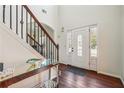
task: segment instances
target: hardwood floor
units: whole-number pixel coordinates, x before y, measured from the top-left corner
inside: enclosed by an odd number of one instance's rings
[[[63,64],[62,63],[59,67],[60,71],[61,69],[61,74],[59,79],[60,83],[59,84],[59,88],[122,88],[124,87],[121,82],[120,79],[109,76],[108,76],[101,74],[97,74],[97,73],[93,71],[85,70],[85,73],[87,73],[83,76],[82,76],[75,74],[72,72],[67,71],[67,69],[69,66],[67,66]],[[75,68],[74,67],[70,66],[70,67]]]

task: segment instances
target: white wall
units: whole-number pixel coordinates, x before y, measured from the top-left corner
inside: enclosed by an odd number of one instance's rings
[[[121,72],[121,40],[120,35],[121,37],[120,24],[121,24],[120,19],[120,6],[61,6],[59,7],[60,19],[60,27],[62,27],[62,25],[65,29],[65,32],[63,33],[61,32],[61,28],[59,33],[60,39],[59,37],[60,47],[60,58],[61,62],[67,63],[67,64],[71,62],[67,61],[66,48],[66,31],[69,29],[82,26],[94,24],[98,24],[98,35],[99,41],[98,39],[99,49],[99,58],[98,67],[98,71],[101,72],[114,75],[115,76],[120,76]]]
[[[54,39],[54,30],[50,27],[48,25],[42,24],[43,25],[45,29],[52,38]]]
[[[122,78],[124,82],[124,6],[121,6],[121,24],[122,34],[121,32],[122,36],[122,41],[121,39],[122,43],[122,49],[121,47],[122,51],[122,53],[121,51],[122,55],[121,58],[122,56],[122,68],[121,66],[122,70],[121,68],[122,72]]]

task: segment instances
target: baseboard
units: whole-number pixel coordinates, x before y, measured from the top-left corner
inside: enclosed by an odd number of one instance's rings
[[[124,81],[122,77],[120,79],[123,85],[124,85]]]
[[[100,71],[99,70],[98,75],[99,73],[105,75],[106,75],[120,79],[120,80],[124,86],[124,78],[123,80],[122,76],[115,75],[108,73]]]
[[[59,62],[59,65],[68,65],[66,64]]]
[[[117,78],[119,78],[120,80],[121,76],[116,75],[105,72],[99,71],[96,73],[106,75]]]

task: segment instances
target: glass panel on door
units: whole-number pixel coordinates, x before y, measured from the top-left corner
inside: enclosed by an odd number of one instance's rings
[[[82,35],[78,35],[77,38],[77,54],[78,56],[82,56]]]

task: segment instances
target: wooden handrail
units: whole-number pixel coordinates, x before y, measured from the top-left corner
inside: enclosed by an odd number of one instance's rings
[[[32,12],[28,7],[27,5],[23,5],[23,6],[26,10],[28,12],[38,25],[44,32],[49,38],[56,47],[57,47],[57,45],[48,33],[41,24]]]
[[[54,66],[58,65],[59,64],[52,65],[51,63],[50,65],[36,69],[25,73],[19,75],[8,79],[1,82],[0,83],[0,88],[5,88],[11,85],[23,80],[30,77],[40,73],[48,69],[49,69]]]

